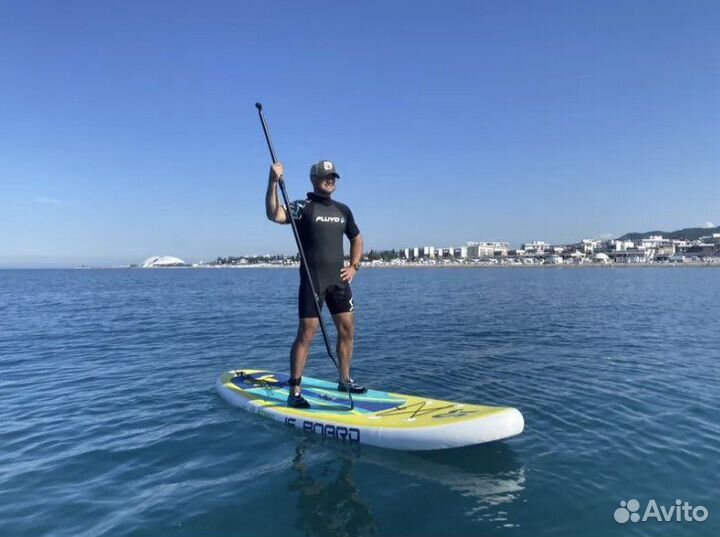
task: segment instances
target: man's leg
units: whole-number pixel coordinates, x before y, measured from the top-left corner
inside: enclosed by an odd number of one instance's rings
[[[312,341],[319,325],[319,320],[316,318],[300,318],[297,334],[291,350],[291,365],[290,363],[291,378],[298,379],[302,376],[309,352]],[[300,386],[293,386],[293,393],[299,394],[301,390]]]
[[[339,364],[343,381],[350,379],[350,367],[352,358],[354,342],[354,314],[350,312],[334,314],[333,317],[338,335],[336,352],[339,360]]]

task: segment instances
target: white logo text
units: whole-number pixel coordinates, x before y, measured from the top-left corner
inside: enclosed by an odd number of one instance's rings
[[[623,524],[629,521],[633,523],[644,522],[650,520],[654,520],[658,522],[702,522],[706,520],[709,514],[707,508],[701,505],[693,506],[688,502],[677,499],[674,504],[668,507],[659,504],[653,499],[649,500],[641,516],[640,513],[640,502],[636,499],[620,502],[620,506],[615,511],[613,516],[616,522]]]

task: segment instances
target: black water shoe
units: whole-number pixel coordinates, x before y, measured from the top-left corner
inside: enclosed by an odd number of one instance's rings
[[[291,392],[288,397],[287,402],[287,406],[292,408],[296,408],[305,409],[310,408],[310,405],[306,399],[300,394],[296,395]]]
[[[363,394],[367,392],[367,389],[363,386],[357,383],[350,378],[347,384],[349,386],[351,394]],[[338,391],[344,392],[348,392],[346,385],[342,381],[338,381]]]

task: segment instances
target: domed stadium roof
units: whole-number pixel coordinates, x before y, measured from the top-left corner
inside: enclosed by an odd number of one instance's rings
[[[142,268],[171,267],[184,266],[187,264],[182,260],[173,256],[153,256],[146,259],[142,264]]]

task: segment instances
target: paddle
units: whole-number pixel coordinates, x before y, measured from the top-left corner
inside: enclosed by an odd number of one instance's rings
[[[283,177],[280,177],[278,182],[287,211],[300,256],[303,269],[313,295],[315,307],[328,356],[329,356],[338,371],[339,377],[344,384],[350,401],[350,410],[354,410],[354,403],[349,382],[344,379],[338,363],[331,349],[324,321],[322,316],[317,293],[314,286],[309,267],[298,231],[294,216],[290,210],[290,203]],[[273,164],[278,162],[273,146],[266,121],[263,112],[262,104],[258,102],[256,106],[271,156]]]

